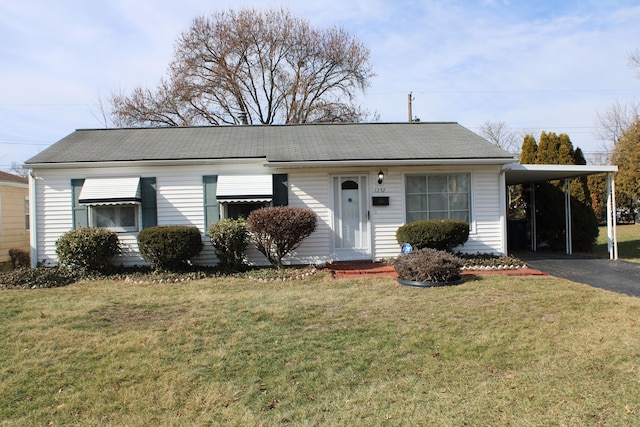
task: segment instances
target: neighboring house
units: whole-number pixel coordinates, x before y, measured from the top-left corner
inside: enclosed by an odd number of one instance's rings
[[[6,268],[10,260],[9,253],[9,249],[21,249],[28,252],[30,247],[29,232],[29,192],[28,179],[5,172],[0,171],[0,267]]]
[[[206,265],[216,265],[215,255],[206,233],[207,226],[223,217],[247,216],[252,210],[263,206],[286,205],[310,208],[318,215],[318,229],[285,261],[289,263],[320,263],[338,260],[375,260],[397,256],[401,249],[394,235],[399,226],[421,218],[454,218],[469,221],[470,238],[459,251],[506,254],[506,196],[505,166],[516,162],[513,156],[456,123],[420,123],[328,124],[77,130],[26,162],[25,166],[31,170],[32,226],[32,262],[56,263],[55,242],[62,234],[73,228],[104,225],[118,232],[125,251],[114,262],[129,265],[144,263],[138,252],[136,237],[139,230],[148,226],[177,224],[197,226],[202,232],[205,249],[195,262]],[[255,264],[266,260],[252,249],[248,255]]]

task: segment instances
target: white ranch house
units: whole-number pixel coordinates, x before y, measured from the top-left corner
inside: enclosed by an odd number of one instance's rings
[[[401,249],[394,235],[399,226],[420,218],[455,218],[469,221],[470,238],[458,251],[507,254],[506,171],[518,162],[513,156],[456,123],[421,123],[325,124],[77,130],[26,162],[25,166],[30,169],[31,236],[32,262],[56,263],[55,241],[73,227],[105,226],[118,231],[124,251],[114,262],[125,265],[145,264],[137,249],[136,236],[140,229],[156,225],[192,225],[202,230],[205,249],[194,262],[203,265],[215,265],[217,260],[206,233],[207,226],[223,217],[245,216],[253,209],[264,206],[288,205],[310,208],[318,215],[318,228],[285,262],[292,264],[316,264],[340,260],[376,260],[397,256]],[[266,261],[256,250],[249,250],[252,263],[262,264]]]

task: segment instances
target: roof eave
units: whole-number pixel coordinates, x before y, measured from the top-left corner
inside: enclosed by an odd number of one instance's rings
[[[56,162],[30,163],[23,165],[27,169],[72,169],[89,167],[94,168],[98,167],[102,168],[119,167],[160,166],[205,165],[233,164],[254,163],[264,163],[265,157],[252,157],[248,158],[196,159],[169,159],[147,160],[106,161],[63,162]]]
[[[513,158],[453,158],[451,159],[376,159],[354,160],[331,160],[309,161],[269,161],[264,165],[267,167],[279,168],[340,167],[371,166],[415,166],[470,165],[505,165],[517,162],[517,159]]]

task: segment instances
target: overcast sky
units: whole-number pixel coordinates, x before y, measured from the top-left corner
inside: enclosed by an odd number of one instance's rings
[[[173,53],[173,45],[179,34],[187,30],[195,17],[230,8],[289,8],[294,15],[308,19],[314,27],[341,26],[370,48],[373,70],[377,75],[361,101],[363,107],[378,114],[381,122],[407,121],[407,94],[413,92],[413,115],[424,121],[454,121],[478,133],[485,121],[504,122],[513,132],[531,131],[537,138],[542,130],[569,134],[574,145],[588,152],[600,150],[600,144],[594,134],[598,113],[602,114],[615,102],[639,102],[640,82],[637,71],[628,66],[628,55],[640,47],[640,5],[638,1],[578,0],[479,0],[439,1],[417,0],[321,0],[287,1],[233,0],[23,0],[1,2],[0,10],[0,169],[8,169],[13,161],[21,163],[76,129],[104,127],[98,100],[106,100],[113,91],[129,92],[137,86],[154,88],[164,74]]]

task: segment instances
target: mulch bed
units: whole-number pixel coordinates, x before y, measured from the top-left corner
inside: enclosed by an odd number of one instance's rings
[[[330,270],[334,279],[345,278],[382,277],[388,277],[397,278],[397,274],[392,266],[381,262],[354,262],[352,263],[335,263],[327,264],[326,268]],[[466,269],[461,272],[462,275],[499,275],[522,276],[547,276],[547,273],[526,267],[514,269]]]

